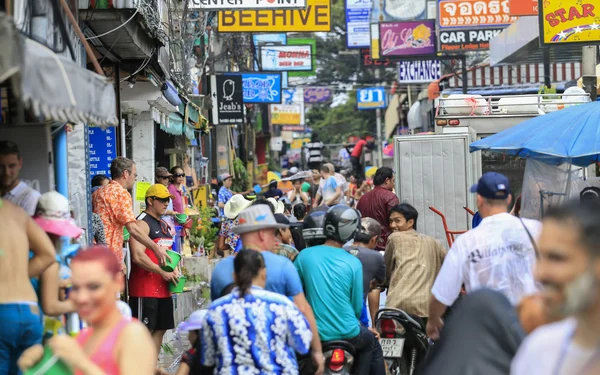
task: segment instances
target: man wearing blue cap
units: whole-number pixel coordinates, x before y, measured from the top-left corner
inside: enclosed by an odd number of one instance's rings
[[[483,219],[479,226],[458,237],[451,248],[433,285],[427,327],[427,335],[435,340],[443,326],[442,316],[448,306],[453,305],[464,283],[467,293],[484,288],[492,289],[504,294],[513,305],[517,305],[522,297],[535,293],[537,288],[533,275],[536,257],[533,241],[537,238],[541,230],[541,223],[534,220],[520,219],[508,213],[508,208],[511,202],[509,181],[504,175],[494,172],[488,172],[481,177],[477,184],[471,188],[471,192],[477,194],[477,207]]]

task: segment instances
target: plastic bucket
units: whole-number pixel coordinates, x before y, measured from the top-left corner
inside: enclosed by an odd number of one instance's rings
[[[24,375],[72,375],[73,373],[69,366],[53,355],[52,350],[48,347],[44,347],[44,354],[42,358],[36,365],[25,372]]]
[[[187,280],[188,279],[184,276],[180,276],[177,284],[169,283],[169,289],[171,293],[182,293],[184,289],[185,284]]]
[[[123,228],[124,237],[124,241],[129,241],[130,237],[130,233],[128,231],[126,227]]]
[[[189,217],[185,214],[177,214],[175,215],[176,221],[180,224],[185,224],[188,218]]]
[[[171,250],[167,250],[167,254],[171,257],[171,261],[170,262],[167,258],[167,264],[161,268],[167,272],[173,272],[177,266],[181,258],[181,255]]]

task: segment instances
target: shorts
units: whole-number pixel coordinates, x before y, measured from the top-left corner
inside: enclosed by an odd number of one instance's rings
[[[132,316],[147,326],[150,331],[167,330],[175,328],[174,319],[173,301],[172,297],[163,298],[141,297],[130,297],[129,302],[132,312]]]
[[[42,343],[43,329],[40,310],[37,303],[22,303],[0,304],[0,345],[0,374],[5,375],[16,375],[20,373],[17,365],[17,361],[23,352],[31,346]]]

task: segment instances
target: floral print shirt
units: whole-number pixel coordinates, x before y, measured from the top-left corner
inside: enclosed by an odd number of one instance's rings
[[[242,299],[237,288],[227,295],[211,303],[202,329],[201,362],[204,366],[216,366],[215,374],[222,375],[236,374],[243,375],[286,375],[299,374],[295,351],[301,354],[308,353],[312,336],[309,325],[305,317],[287,297],[253,286]]]
[[[128,191],[115,181],[113,179],[107,186],[94,192],[92,196],[92,202],[93,212],[98,214],[101,218],[104,225],[106,241],[106,245],[113,251],[123,266],[124,253],[123,252],[123,229],[126,224],[137,221],[133,211],[132,198]]]
[[[233,250],[237,249],[237,245],[239,240],[239,235],[233,233],[232,228],[238,224],[237,218],[233,220],[226,218],[222,221],[220,230],[219,235],[225,238],[225,244]]]

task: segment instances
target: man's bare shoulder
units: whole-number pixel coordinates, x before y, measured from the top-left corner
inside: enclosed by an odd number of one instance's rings
[[[2,215],[4,220],[10,218],[21,221],[26,222],[29,216],[25,210],[19,206],[9,201],[0,198],[0,215]]]

